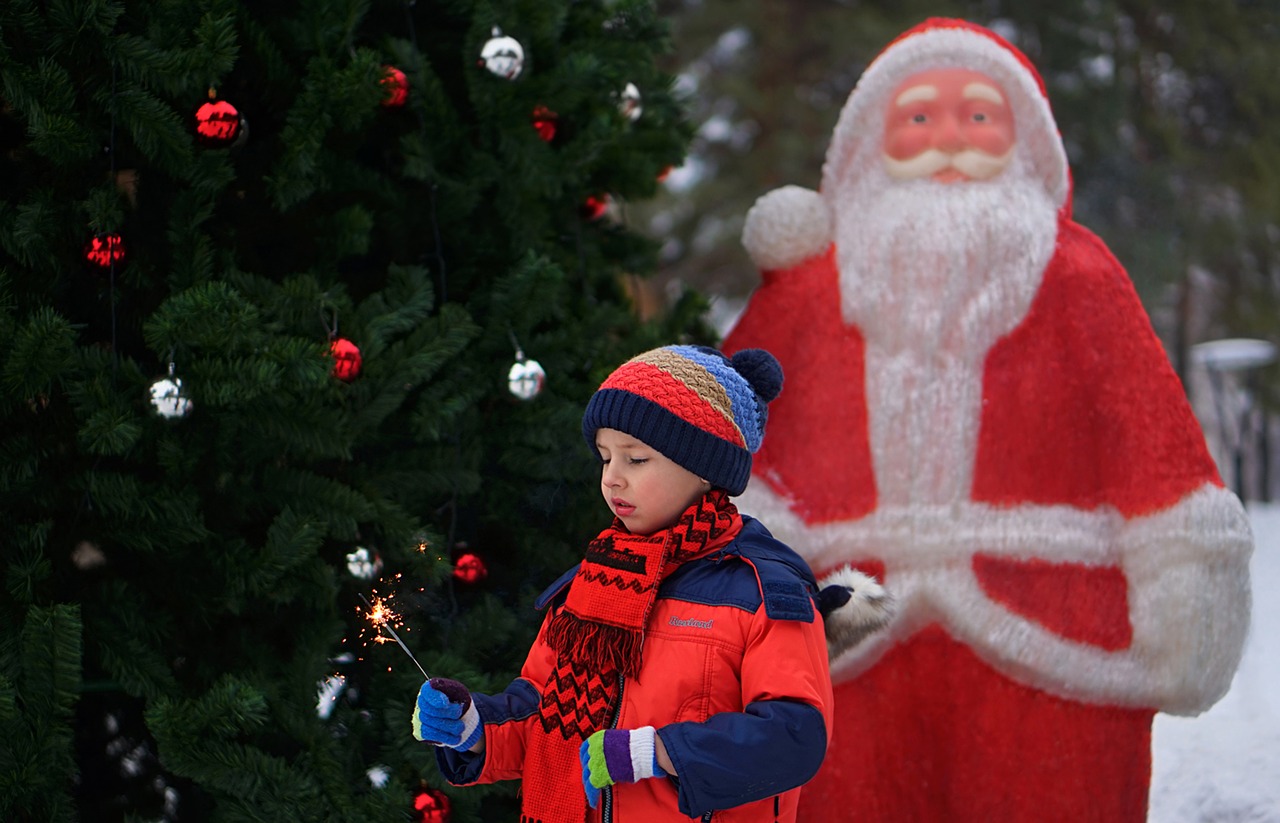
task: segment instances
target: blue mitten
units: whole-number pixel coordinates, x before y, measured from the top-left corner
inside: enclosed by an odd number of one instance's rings
[[[483,727],[469,691],[461,682],[444,678],[432,678],[421,686],[412,718],[414,737],[418,740],[463,751],[471,750],[483,733]]]
[[[631,783],[665,773],[657,761],[654,726],[646,726],[632,730],[602,730],[591,735],[580,747],[580,758],[583,769],[582,776],[584,788],[589,805],[594,809],[597,805],[603,788],[619,783]]]

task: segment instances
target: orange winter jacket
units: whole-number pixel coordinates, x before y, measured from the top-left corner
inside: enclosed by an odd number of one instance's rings
[[[753,519],[746,516],[739,536],[719,552],[684,564],[662,582],[646,628],[641,673],[624,683],[613,728],[655,726],[678,774],[606,788],[592,819],[609,823],[654,823],[695,820],[723,823],[794,822],[801,785],[814,776],[826,753],[833,698],[822,619],[812,603],[816,585],[807,564]],[[554,667],[554,653],[539,634],[517,679],[501,695],[472,694],[484,726],[485,750],[477,755],[440,748],[436,754],[444,776],[455,786],[522,778],[526,771],[550,766],[525,761],[525,737],[537,722],[541,693]],[[575,566],[537,600],[549,619],[561,606]]]

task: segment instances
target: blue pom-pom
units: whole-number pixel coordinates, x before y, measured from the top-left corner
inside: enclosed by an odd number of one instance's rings
[[[772,354],[762,349],[744,349],[734,354],[730,360],[734,369],[746,379],[758,396],[766,403],[771,402],[780,394],[783,382],[783,372],[780,364]]]

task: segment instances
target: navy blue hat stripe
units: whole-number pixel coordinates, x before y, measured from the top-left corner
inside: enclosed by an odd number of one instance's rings
[[[742,494],[750,477],[752,458],[748,450],[720,438],[686,421],[654,402],[622,389],[601,389],[592,396],[583,418],[583,434],[590,448],[596,453],[595,434],[599,428],[610,428],[627,433],[657,450],[666,457],[689,471],[734,495]]]

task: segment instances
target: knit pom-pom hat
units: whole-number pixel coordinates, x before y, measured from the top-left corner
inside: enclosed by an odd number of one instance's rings
[[[767,416],[767,404],[780,394],[783,378],[781,366],[769,352],[759,349],[740,350],[730,358],[710,347],[677,345],[646,351],[620,366],[602,384],[589,401],[583,419],[583,434],[590,448],[598,454],[595,441],[599,428],[613,428],[638,439],[689,471],[735,496],[746,489],[752,466],[752,455],[761,447]]]

